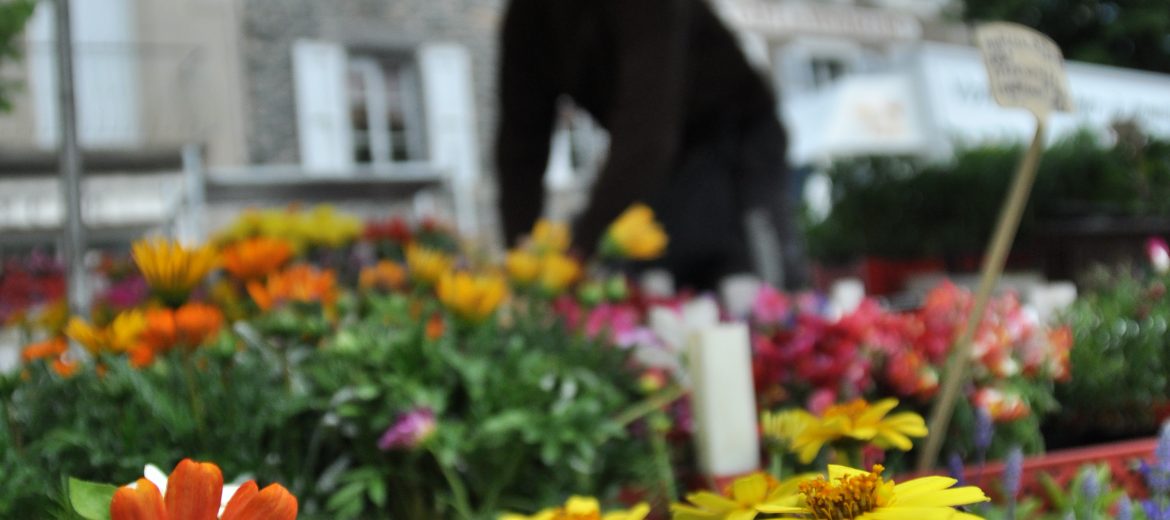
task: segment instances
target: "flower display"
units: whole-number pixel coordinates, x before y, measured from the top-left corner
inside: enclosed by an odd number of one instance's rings
[[[660,256],[667,246],[668,238],[662,228],[655,220],[653,210],[643,204],[635,204],[622,213],[608,229],[602,240],[601,250],[605,255],[636,260],[650,260]]]
[[[224,486],[222,472],[217,465],[184,459],[174,468],[162,490],[148,478],[140,478],[134,484],[118,488],[110,504],[110,520],[159,520],[200,519],[240,520],[262,518],[269,520],[289,520],[297,518],[298,500],[280,484],[272,484],[261,490],[254,481],[249,481],[239,487],[225,503],[223,499]]]
[[[505,298],[507,294],[507,287],[502,277],[495,275],[474,275],[463,272],[453,272],[441,276],[438,282],[437,293],[439,299],[444,305],[458,316],[469,321],[480,321],[492,314]]]
[[[248,281],[262,278],[279,270],[293,256],[293,249],[291,244],[285,240],[277,238],[260,236],[242,240],[225,247],[221,253],[222,264],[225,270],[233,277],[239,280]]]
[[[897,484],[882,477],[883,467],[875,464],[870,472],[831,464],[828,468],[828,477],[820,476],[799,483],[799,505],[793,506],[767,504],[760,507],[763,511],[780,514],[781,518],[802,518],[814,520],[850,520],[913,519],[930,520],[959,519],[978,519],[978,516],[958,511],[954,507],[990,501],[983,491],[973,486],[953,487],[957,481],[947,477],[924,477]]]
[[[643,503],[627,510],[613,510],[603,513],[598,501],[594,497],[571,496],[563,506],[544,510],[534,515],[506,514],[500,515],[499,520],[642,520],[646,518],[650,511],[649,505]]]
[[[151,290],[166,304],[176,306],[184,302],[190,293],[216,265],[217,258],[214,249],[209,246],[194,248],[188,248],[175,241],[164,239],[139,240],[132,245],[133,258]]]

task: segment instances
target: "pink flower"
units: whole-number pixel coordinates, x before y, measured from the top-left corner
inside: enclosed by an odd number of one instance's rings
[[[810,396],[806,407],[809,412],[820,416],[824,411],[837,402],[837,392],[826,389],[818,389]]]
[[[383,451],[402,448],[411,449],[417,448],[431,436],[436,429],[436,422],[434,412],[428,408],[419,408],[400,416],[396,422],[389,428],[385,432],[378,441],[378,447]]]
[[[585,332],[588,337],[595,338],[603,332],[607,332],[609,340],[615,343],[619,343],[618,339],[630,339],[636,336],[635,332],[639,325],[639,319],[637,311],[632,306],[621,305],[602,304],[592,310],[585,320]]]
[[[1150,237],[1146,243],[1146,251],[1150,262],[1152,266],[1157,273],[1166,273],[1170,268],[1170,247],[1165,240],[1159,237]]]
[[[780,325],[785,321],[792,309],[792,304],[787,296],[769,285],[764,284],[760,287],[752,307],[752,317],[758,323],[764,325]]]

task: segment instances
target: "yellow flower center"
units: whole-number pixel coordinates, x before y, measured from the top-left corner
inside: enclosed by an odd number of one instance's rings
[[[844,476],[832,482],[820,478],[803,482],[799,487],[806,500],[807,506],[817,520],[852,520],[879,507],[881,503],[879,492],[884,484],[880,473],[885,469],[880,465],[875,465],[870,473]]]
[[[856,399],[847,403],[838,404],[831,406],[823,412],[823,417],[827,418],[834,417],[841,417],[856,418],[861,416],[870,406],[864,399]]]

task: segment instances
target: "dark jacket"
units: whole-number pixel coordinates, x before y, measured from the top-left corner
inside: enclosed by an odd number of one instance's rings
[[[609,222],[634,201],[650,202],[667,190],[691,151],[760,123],[771,124],[780,178],[786,138],[775,118],[776,103],[766,83],[747,62],[731,33],[703,0],[511,0],[503,25],[500,88],[502,107],[497,149],[500,207],[509,244],[529,229],[543,210],[543,174],[546,168],[558,97],[566,94],[611,133],[609,156],[595,184],[588,207],[575,224],[575,244],[592,249]],[[738,206],[750,206],[759,201],[741,199],[761,196],[747,192],[736,195]],[[710,175],[732,175],[727,170]]]

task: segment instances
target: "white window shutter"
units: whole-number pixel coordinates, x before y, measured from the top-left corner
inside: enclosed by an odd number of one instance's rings
[[[353,136],[347,108],[348,101],[346,72],[347,54],[345,48],[336,43],[298,39],[293,46],[293,66],[296,100],[298,139],[302,166],[311,174],[326,176],[346,176],[353,164]]]
[[[447,43],[435,43],[422,45],[418,52],[422,83],[430,160],[450,176],[455,199],[456,215],[460,231],[469,235],[475,233],[477,213],[475,192],[480,170],[473,92],[473,82],[470,57],[466,48],[460,45]]]

